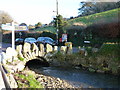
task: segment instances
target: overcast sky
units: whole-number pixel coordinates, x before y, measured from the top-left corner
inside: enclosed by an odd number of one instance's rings
[[[1,3],[0,6],[0,10],[2,10],[9,13],[12,17],[13,19],[19,23],[24,23],[22,22],[29,24],[37,24],[35,23],[40,22],[44,24],[49,23],[53,20],[53,16],[54,18],[56,14],[57,13],[52,11],[56,11],[56,0],[1,0],[0,3]],[[81,0],[58,0],[59,4],[58,7],[59,5],[59,14],[60,14],[64,17],[68,18],[72,16],[77,16],[79,11],[78,10],[79,6],[80,8],[80,4]]]

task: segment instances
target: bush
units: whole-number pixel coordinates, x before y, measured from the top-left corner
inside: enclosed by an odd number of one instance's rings
[[[119,57],[120,47],[120,45],[118,44],[103,44],[100,50],[99,49],[99,54],[106,56],[107,55],[117,57]]]

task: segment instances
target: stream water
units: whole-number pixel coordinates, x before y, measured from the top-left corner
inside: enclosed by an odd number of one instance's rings
[[[41,67],[37,66],[39,67],[35,66],[37,67],[32,67],[31,66],[32,70],[39,72],[37,73],[40,73],[51,76],[66,80],[72,84],[76,87],[83,86],[81,87],[86,88],[90,86],[92,87],[99,88],[120,88],[120,77],[118,76],[111,75],[107,74],[94,73],[90,72],[80,69],[67,68],[57,67]]]

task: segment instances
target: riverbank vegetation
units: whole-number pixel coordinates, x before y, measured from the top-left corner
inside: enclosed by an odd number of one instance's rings
[[[36,77],[35,73],[29,70],[26,71],[14,73],[14,76],[17,82],[18,86],[18,88],[43,88],[43,86],[37,81],[35,77]]]
[[[118,44],[103,44],[101,48],[97,51],[99,52],[94,52],[93,53],[92,48],[88,48],[88,46],[86,49],[88,53],[88,54],[89,55],[85,56],[79,52],[78,53],[68,54],[70,55],[66,54],[63,54],[59,52],[51,57],[50,56],[51,65],[66,67],[75,67],[73,68],[77,67],[85,69],[91,71],[103,73],[106,73],[118,75],[120,74],[120,58],[119,54],[120,50],[120,45]]]

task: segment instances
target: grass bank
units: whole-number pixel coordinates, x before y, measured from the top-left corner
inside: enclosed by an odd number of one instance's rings
[[[56,65],[64,67],[76,67],[76,66],[84,68],[91,71],[97,72],[108,73],[118,75],[120,74],[120,58],[119,54],[120,50],[120,45],[118,44],[103,44],[101,48],[100,48],[98,52],[92,52],[92,48],[87,49],[86,47],[87,52],[88,50],[88,55],[86,56],[83,55],[78,52],[78,53],[71,54],[69,55],[60,53],[60,52],[54,55],[49,59],[52,61],[52,65]]]
[[[103,22],[103,21],[107,23],[110,22],[115,21],[113,20],[118,20],[118,15],[120,14],[119,11],[120,13],[120,8],[116,8],[118,9],[115,9],[103,12],[90,15],[77,18],[69,20],[69,22],[68,20],[69,24],[72,24],[76,22],[82,22],[87,25],[90,25],[94,23],[101,22],[99,21]]]

